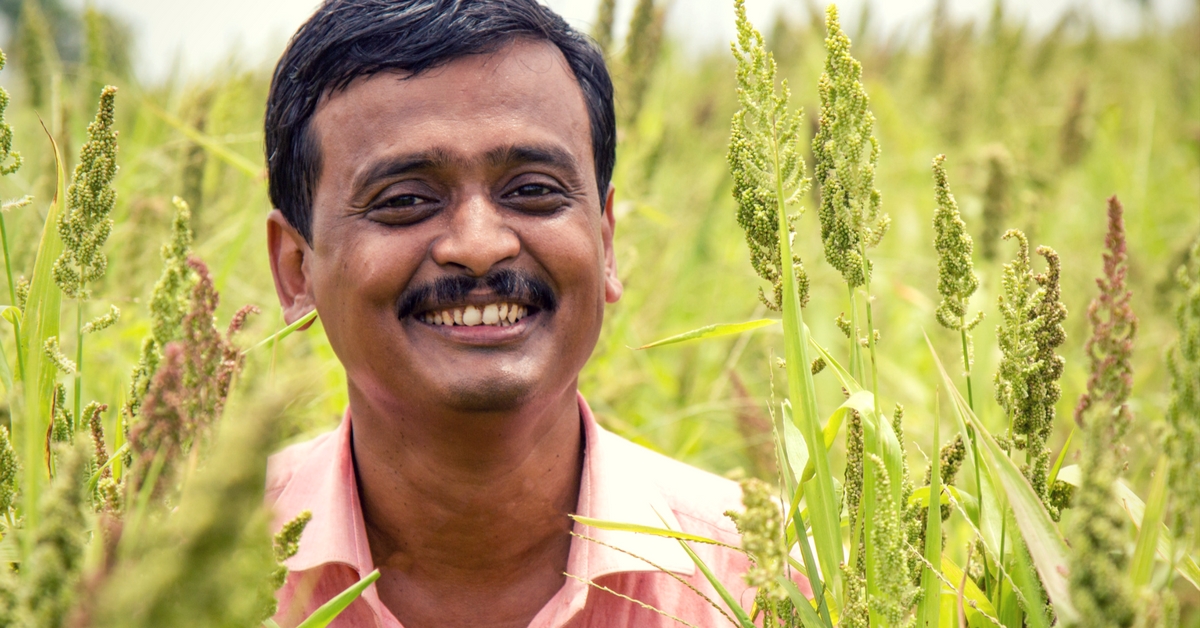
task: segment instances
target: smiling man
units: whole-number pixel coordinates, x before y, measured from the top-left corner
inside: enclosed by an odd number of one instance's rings
[[[622,296],[613,250],[615,130],[611,82],[598,48],[535,0],[329,0],[294,36],[273,77],[265,124],[271,201],[267,241],[277,292],[289,323],[316,309],[331,344],[346,371],[350,405],[337,430],[272,457],[266,494],[281,524],[307,509],[313,513],[280,595],[279,624],[293,627],[314,609],[377,567],[382,577],[335,622],[335,626],[434,627],[667,626],[675,621],[634,601],[703,627],[727,622],[699,593],[719,598],[675,540],[595,529],[572,522],[571,514],[681,530],[735,544],[739,538],[723,511],[740,508],[737,485],[641,448],[601,429],[577,389],[577,379],[597,341],[606,306]],[[752,599],[740,577],[748,565],[740,552],[701,544],[695,549],[744,604]]]

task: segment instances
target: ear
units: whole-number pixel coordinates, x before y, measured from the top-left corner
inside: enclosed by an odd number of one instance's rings
[[[282,306],[285,322],[291,324],[316,308],[309,272],[309,261],[313,253],[307,241],[287,220],[279,210],[275,209],[270,212],[267,221],[267,238],[270,263],[278,298]]]
[[[606,195],[602,220],[602,239],[605,261],[605,301],[610,304],[618,301],[623,293],[623,286],[618,276],[613,243],[615,228],[614,196],[615,192],[614,186],[610,183]]]

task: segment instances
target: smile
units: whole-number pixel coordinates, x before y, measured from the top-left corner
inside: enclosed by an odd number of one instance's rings
[[[419,316],[421,321],[433,325],[460,326],[486,326],[507,327],[516,323],[528,315],[529,311],[526,306],[514,303],[502,302],[480,305],[468,305],[464,307],[452,308],[427,312]]]

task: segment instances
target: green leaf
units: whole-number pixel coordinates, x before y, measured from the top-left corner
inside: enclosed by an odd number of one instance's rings
[[[786,460],[794,476],[800,478],[800,482],[807,481],[812,474],[808,448],[803,435],[793,422],[793,415],[790,400],[784,400],[781,405],[782,409],[785,452]]]
[[[1165,456],[1161,456],[1157,463],[1143,520],[1139,532],[1131,566],[1131,578],[1134,586],[1140,588],[1149,584],[1153,569],[1154,557],[1163,520],[1167,498],[1167,478],[1169,474],[1169,459]]]
[[[738,334],[779,323],[780,319],[759,319],[741,323],[719,324],[710,325],[643,345],[637,349],[641,350],[693,340],[705,339]]]
[[[602,520],[576,515],[570,515],[571,518],[583,524],[594,528],[615,531],[624,531],[675,539],[683,541],[690,541],[726,547],[740,551],[740,548],[709,538],[665,528]]]
[[[1069,561],[1066,544],[1057,527],[1024,476],[974,414],[955,386],[928,338],[926,337],[933,358],[954,404],[961,429],[965,434],[967,422],[975,427],[983,455],[984,465],[995,484],[1000,486],[1027,547],[1033,564],[1060,620],[1069,625],[1078,620],[1078,613],[1070,599],[1067,577]],[[1013,577],[1027,604],[1038,605],[1039,592],[1032,589],[1037,585],[1037,578],[1029,578],[1018,569]],[[1023,558],[1019,545],[1015,554],[1019,566]],[[1036,608],[1027,614],[1031,619],[1040,612]]]
[[[247,350],[243,351],[243,355],[247,354],[261,347],[278,342],[290,335],[298,329],[310,323],[316,319],[318,314],[316,310],[314,309],[296,321],[290,324],[264,339]]]
[[[820,628],[826,625],[817,614],[810,600],[805,597],[799,590],[795,583],[783,576],[779,576],[777,579],[778,584],[784,589],[796,610],[799,612],[802,628]]]
[[[29,294],[23,314],[20,343],[27,361],[25,375],[30,380],[24,382],[25,414],[13,423],[14,435],[23,469],[23,514],[25,529],[36,529],[40,519],[38,509],[42,486],[48,481],[49,473],[46,435],[51,419],[51,405],[58,372],[56,367],[45,355],[43,348],[47,339],[59,335],[62,294],[54,279],[53,268],[63,248],[63,243],[58,233],[57,224],[65,197],[65,177],[58,147],[47,130],[55,158],[57,177],[54,196],[46,216],[37,252]]]
[[[736,600],[710,569],[688,545],[682,538],[680,544],[729,608],[743,628],[756,628],[754,623]]]
[[[380,571],[376,569],[356,583],[321,606],[316,611],[296,628],[324,628],[354,601],[360,596],[363,591],[380,577]]]
[[[975,606],[966,605],[967,614],[978,613],[984,613],[995,620],[996,611],[991,601],[971,578],[963,579],[963,570],[947,556],[943,555],[939,562],[944,578],[953,583],[963,583],[963,593],[965,598],[973,601]]]
[[[1048,486],[1053,486],[1057,479],[1074,436],[1077,430],[1076,426],[1072,424],[1072,428],[1058,455],[1049,475]]]

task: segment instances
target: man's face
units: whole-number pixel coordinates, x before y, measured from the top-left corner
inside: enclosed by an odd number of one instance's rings
[[[351,390],[380,410],[461,411],[512,410],[571,389],[598,338],[605,304],[620,298],[612,247],[611,194],[601,200],[597,190],[588,116],[583,94],[559,50],[550,43],[516,40],[492,54],[468,56],[415,76],[387,72],[360,79],[321,102],[309,130],[322,158],[314,196],[311,248],[276,211],[268,224],[272,265],[286,317],[293,321],[315,306],[334,350],[347,370]]]

